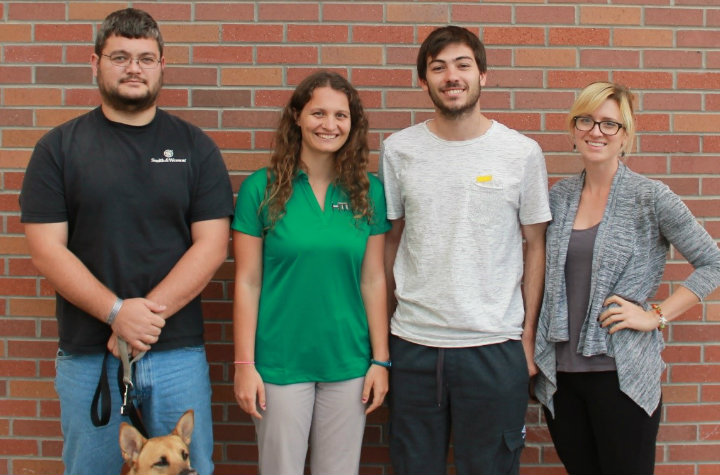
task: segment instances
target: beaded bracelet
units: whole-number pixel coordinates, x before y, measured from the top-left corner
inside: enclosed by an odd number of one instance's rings
[[[663,330],[666,326],[668,322],[664,315],[660,306],[656,304],[651,304],[651,307],[654,311],[658,317],[659,329],[659,330]]]
[[[392,365],[391,361],[390,360],[386,361],[380,361],[373,359],[371,359],[370,362],[372,364],[384,367],[388,369],[390,369]]]

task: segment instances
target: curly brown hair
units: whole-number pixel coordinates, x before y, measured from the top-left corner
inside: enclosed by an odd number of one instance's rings
[[[367,168],[369,160],[369,149],[367,141],[368,123],[358,92],[347,79],[336,73],[323,70],[312,74],[304,79],[296,88],[288,103],[283,110],[275,136],[270,165],[267,170],[268,177],[263,205],[267,205],[270,228],[284,215],[287,203],[293,191],[293,180],[299,169],[304,167],[300,159],[302,140],[301,130],[296,121],[299,114],[311,98],[314,90],[320,87],[330,87],[347,95],[350,110],[351,128],[347,140],[335,154],[334,161],[336,176],[335,182],[348,193],[351,208],[356,219],[372,219],[373,211],[368,199],[369,183],[367,175]]]

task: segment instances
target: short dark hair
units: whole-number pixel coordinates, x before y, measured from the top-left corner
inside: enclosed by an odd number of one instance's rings
[[[113,12],[105,18],[98,32],[95,43],[95,54],[99,55],[101,54],[107,40],[111,36],[120,36],[133,39],[140,38],[147,38],[156,39],[158,46],[161,58],[163,54],[163,39],[156,21],[146,12],[142,10],[132,8],[128,8]]]
[[[428,58],[434,58],[447,46],[451,44],[461,43],[469,47],[473,52],[476,62],[481,73],[487,72],[487,63],[485,49],[483,44],[475,34],[465,28],[451,25],[435,29],[424,41],[419,50],[417,58],[417,65],[418,79],[426,81],[427,63]]]

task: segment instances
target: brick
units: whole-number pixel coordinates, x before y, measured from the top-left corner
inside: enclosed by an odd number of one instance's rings
[[[322,63],[330,65],[355,65],[359,64],[364,65],[378,65],[383,63],[382,47],[376,46],[323,46],[321,50]]]
[[[452,15],[451,19],[453,23],[478,23],[482,24],[511,23],[513,12],[512,7],[503,5],[476,5],[454,4],[452,8]]]
[[[697,464],[697,475],[714,475],[720,472],[720,464]]]
[[[671,160],[671,173],[677,174],[681,173],[710,174],[718,174],[720,171],[720,157],[696,156],[674,156]]]
[[[256,107],[282,107],[287,103],[292,93],[290,90],[255,90],[254,103]]]
[[[543,72],[540,70],[523,70],[523,74],[518,74],[518,69],[502,70],[490,70],[487,77],[486,88],[491,88],[498,87],[505,88],[528,87],[533,88],[542,87],[543,83]]]
[[[220,38],[220,31],[218,25],[213,25],[173,24],[166,24],[161,27],[163,37],[166,42],[189,43],[205,43],[218,42]]]
[[[703,177],[702,182],[702,188],[703,194],[708,195],[720,195],[720,178]]]
[[[366,3],[354,2],[352,3],[324,3],[322,6],[322,17],[324,21],[370,22],[382,22],[383,18],[383,5],[376,3]]]
[[[415,68],[417,54],[419,47],[417,46],[412,46],[408,47],[387,47],[386,50],[387,63],[394,65],[409,65]]]
[[[349,28],[344,25],[287,25],[287,38],[289,42],[296,43],[344,43],[348,42],[349,34]]]
[[[645,28],[641,29],[634,29],[615,28],[613,34],[613,45],[617,47],[673,47],[674,45],[674,30],[661,29],[649,29]]]
[[[498,113],[495,112],[486,114],[489,118],[494,119],[511,128],[521,131],[527,131],[538,130],[540,125],[540,114],[524,113],[515,113],[511,112],[507,113]]]
[[[720,45],[720,31],[703,29],[704,30],[686,30],[685,29],[677,31],[677,47],[688,48],[716,48],[719,43]]]
[[[706,65],[708,69],[720,69],[720,52],[715,51],[711,51],[706,53]]]
[[[580,24],[584,25],[589,24],[612,25],[641,25],[642,8],[633,7],[599,6],[580,6]]]
[[[720,152],[720,137],[707,136],[703,138],[703,152],[706,153]]]
[[[85,84],[93,84],[93,78],[92,73],[87,67],[65,66],[38,66],[36,69],[36,84],[70,84],[74,85]]]
[[[24,455],[37,455],[37,444],[34,440],[13,438],[11,439],[0,439],[0,455],[7,455],[15,456]],[[23,473],[22,471],[17,473]]]
[[[706,22],[707,26],[720,26],[720,10],[716,9],[709,9],[705,10],[706,18]]]
[[[430,24],[448,24],[450,19],[449,5],[443,4],[417,4],[401,3],[399,4],[386,4],[386,21],[390,23]]]
[[[36,340],[10,340],[7,343],[9,357],[18,358],[46,358],[50,359],[55,357],[57,350],[57,342],[54,340],[50,341]]]
[[[65,52],[65,59],[64,64],[82,64],[87,68],[88,74],[93,75],[90,67],[91,61],[91,56],[94,52],[94,46],[90,44],[78,45],[69,44],[64,46]],[[167,51],[165,51],[165,55],[167,56]]]
[[[636,114],[636,122],[637,132],[662,131],[668,131],[670,122],[668,114]]]
[[[65,105],[70,106],[96,106],[100,104],[100,96],[97,88],[87,88],[83,89],[65,89]]]
[[[712,133],[720,130],[720,114],[675,114],[673,118],[673,126],[675,131],[682,132],[703,132]],[[716,170],[720,171],[720,167]]]
[[[585,49],[580,52],[580,66],[586,68],[595,68],[600,67],[617,69],[638,68],[640,64],[640,55],[638,51],[601,49]]]
[[[720,425],[716,424],[709,424],[705,425],[700,425],[700,434],[699,438],[704,441],[707,440],[720,440]]]
[[[699,363],[701,360],[701,347],[698,345],[683,345],[673,344],[666,347],[662,354],[664,361],[669,364],[672,363]]]
[[[517,5],[515,8],[515,22],[522,24],[540,24],[544,25],[561,24],[573,24],[575,21],[575,8],[571,6],[553,6],[545,5],[531,6]],[[587,43],[583,42],[578,44],[586,45]]]
[[[683,385],[677,384],[673,382],[673,384],[663,384],[662,392],[663,396],[663,404],[695,404],[699,402],[699,394],[698,385],[691,385],[693,384]],[[667,370],[663,373],[666,374]]]
[[[691,200],[686,200],[686,204],[696,218],[709,217],[713,217],[717,216],[717,210],[720,209],[720,199],[708,199],[704,200],[700,199],[695,199]]]
[[[65,20],[65,6],[64,2],[36,2],[24,3],[10,2],[7,7],[7,19],[13,21],[24,20],[39,21],[43,20],[47,21],[60,20]]]
[[[158,105],[161,107],[187,107],[189,104],[189,91],[185,88],[176,89],[164,87],[158,97]]]
[[[9,300],[9,311],[11,315],[18,316],[29,316],[34,317],[45,316],[50,317],[55,315],[55,299],[35,299],[13,298]]]
[[[262,22],[269,21],[315,21],[319,20],[319,6],[313,3],[305,4],[296,3],[292,5],[292,8],[288,8],[287,4],[281,3],[262,2],[258,4],[257,13],[258,20]]]
[[[366,111],[370,125],[370,127],[375,129],[379,128],[388,129],[386,128],[400,129],[412,125],[410,112],[390,111],[370,111]]]
[[[9,396],[13,398],[51,399],[57,398],[52,381],[26,380],[17,379],[8,381],[9,389]],[[0,444],[1,448],[4,444]]]
[[[677,75],[677,89],[699,89],[716,90],[720,88],[720,73],[699,73],[679,72]]]
[[[162,4],[146,2],[134,2],[132,7],[147,11],[154,19],[160,23],[164,35],[164,22],[171,21],[189,21],[191,18],[192,5],[188,3],[177,3],[163,2]]]
[[[697,426],[693,425],[689,425],[661,424],[657,438],[658,442],[680,442],[684,441],[693,442],[697,440]],[[665,395],[665,387],[663,387],[663,402],[667,402]]]
[[[62,98],[62,90],[54,88],[4,88],[4,102],[6,106],[18,106],[35,105],[39,106],[60,105]]]
[[[483,30],[483,42],[487,45],[495,45],[499,44],[506,45],[545,45],[545,32],[544,28],[538,27],[518,27],[509,26],[507,27],[485,27]]]
[[[126,2],[117,2],[113,3],[107,2],[70,2],[68,9],[68,20],[94,20],[101,22],[106,16],[114,11],[124,8],[128,6]]]
[[[633,89],[671,89],[673,86],[673,78],[671,73],[659,72],[652,72],[616,71],[613,77],[615,81],[619,82]]]
[[[0,126],[23,126],[27,127],[33,125],[33,114],[31,109],[15,109],[3,108],[2,114],[0,114]]]
[[[571,49],[565,49],[555,48],[551,49],[545,48],[517,48],[515,51],[516,65],[520,67],[545,67],[560,68],[575,67],[577,62],[576,57],[576,52]]]
[[[644,111],[653,110],[673,111],[682,110],[686,110],[697,111],[701,110],[702,104],[702,95],[698,93],[681,93],[675,92],[671,93],[653,92],[644,92],[642,98],[642,107]]]
[[[318,48],[307,46],[265,46],[257,50],[257,64],[314,64],[318,63]]]
[[[673,445],[669,446],[669,459],[672,461],[716,461],[720,460],[720,444],[704,444],[700,445]]]
[[[353,43],[380,43],[384,44],[399,43],[412,43],[413,37],[413,28],[410,26],[391,26],[357,25],[352,27],[352,37]]]
[[[0,401],[0,413],[5,417],[37,417],[37,402],[30,400],[24,400],[4,399]]]
[[[243,46],[193,46],[193,63],[225,63],[229,64],[246,63],[252,63],[252,48]]]
[[[195,20],[206,21],[227,21],[229,18],[236,22],[247,21],[252,21],[254,18],[254,5],[249,3],[247,4],[238,4],[229,2],[219,3],[215,3],[195,2]]]
[[[26,45],[7,45],[3,47],[4,53],[4,60],[5,64],[12,63],[62,63],[62,48],[58,46],[45,45],[39,46],[34,45],[30,46]]]
[[[170,68],[166,68],[163,80],[165,85],[196,85],[213,86],[218,84],[217,73],[217,68],[193,67],[188,67],[174,66]]]
[[[245,68],[223,68],[221,74],[221,84],[231,86],[281,86],[283,83],[283,72],[281,67],[253,67]]]
[[[411,85],[413,76],[410,70],[363,68],[354,68],[352,71],[352,81],[355,87],[372,86],[376,86],[385,88],[390,87],[407,87]]]
[[[228,131],[207,131],[208,134],[221,149],[246,149],[251,146],[250,133],[246,132]]]
[[[223,128],[270,128],[274,129],[277,125],[280,117],[279,111],[272,111],[254,110],[227,110],[222,112],[222,124]]]
[[[26,43],[32,41],[32,32],[31,25],[21,24],[0,24],[0,42],[5,43]]]
[[[548,87],[553,88],[567,88],[580,89],[592,82],[602,81],[606,81],[610,78],[608,72],[604,71],[580,71],[570,70],[566,71],[552,70],[547,72],[548,82]]]
[[[525,92],[519,91],[515,93],[515,109],[556,109],[567,110],[572,104],[574,100],[574,93],[570,92],[540,92],[536,91],[530,92]]]
[[[702,53],[699,51],[686,51],[648,50],[643,53],[643,67],[652,69],[663,68],[687,68],[698,69],[702,68]]]
[[[655,475],[695,475],[695,470],[694,465],[686,464],[656,464],[656,468]]]
[[[32,337],[36,336],[36,325],[34,320],[22,319],[14,317],[10,319],[4,318],[0,320],[2,323],[0,330],[0,336],[7,337]]]
[[[93,42],[94,38],[92,26],[88,24],[39,24],[35,26],[35,41],[40,42],[61,42],[65,43],[80,42]]]
[[[702,396],[701,400],[704,402],[720,402],[720,385],[713,385],[703,384],[701,391]]]
[[[13,422],[13,432],[16,437],[50,437],[55,436],[60,433],[60,421],[38,420],[16,419]]]
[[[680,8],[676,7],[658,8],[648,7],[644,9],[644,24],[648,26],[660,25],[665,25],[674,27],[689,26],[703,26],[703,10],[699,9]]]
[[[171,67],[175,65],[184,64],[190,64],[190,47],[186,46],[168,45],[166,44],[164,49],[163,54],[166,60],[166,67]]]
[[[720,340],[720,325],[705,325],[677,323],[672,325],[671,331],[672,337],[672,341],[681,342],[695,342],[699,343],[704,342],[715,342]]]
[[[584,47],[595,46],[608,46],[610,41],[610,30],[605,28],[593,28],[551,27],[549,30],[549,45],[566,45],[573,46],[582,44]]]
[[[13,469],[19,474],[48,475],[55,475],[61,473],[63,473],[64,467],[60,460],[34,459],[24,459],[14,458],[13,463]]]
[[[194,89],[192,92],[192,106],[197,107],[246,107],[250,106],[250,91],[246,90],[233,90],[227,89]]]
[[[222,31],[223,43],[234,42],[263,43],[278,43],[283,41],[284,29],[282,24],[228,24],[223,26]]]
[[[7,83],[5,84],[20,83],[30,83],[32,71],[31,67],[19,66],[0,66],[0,84]]]

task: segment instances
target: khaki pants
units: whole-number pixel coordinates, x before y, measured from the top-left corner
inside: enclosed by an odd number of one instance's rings
[[[280,385],[265,383],[266,397],[266,410],[262,413],[263,419],[254,419],[258,440],[260,473],[268,475],[303,475],[309,439],[311,448],[310,465],[312,475],[358,474],[360,455],[365,423],[365,406],[361,400],[364,377],[344,381],[328,383],[303,383]]]

